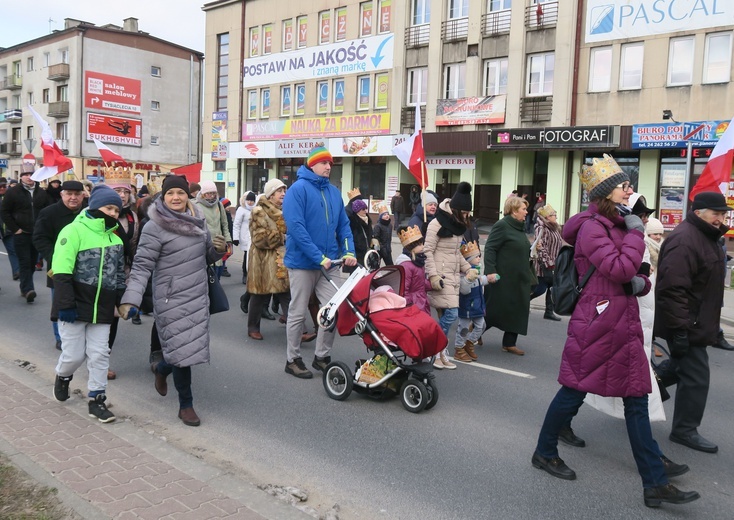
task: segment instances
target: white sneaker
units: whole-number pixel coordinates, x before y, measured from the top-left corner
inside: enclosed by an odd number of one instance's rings
[[[440,354],[440,358],[444,368],[451,370],[457,368],[457,365],[451,362],[448,358],[444,350]]]

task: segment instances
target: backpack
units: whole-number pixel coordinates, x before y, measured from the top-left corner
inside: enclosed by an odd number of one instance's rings
[[[553,284],[550,289],[554,312],[559,315],[568,316],[572,314],[582,290],[595,270],[595,266],[592,265],[579,283],[578,275],[574,260],[575,247],[569,245],[563,245],[555,261],[555,266],[553,276]]]

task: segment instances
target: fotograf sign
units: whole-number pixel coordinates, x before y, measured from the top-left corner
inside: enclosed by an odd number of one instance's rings
[[[534,128],[502,129],[490,131],[488,149],[546,148],[602,148],[615,147],[619,145],[619,126],[590,126],[588,127],[554,127]]]
[[[623,1],[605,0],[587,0],[586,9],[585,42],[590,43],[631,38],[642,38],[654,35],[731,25],[734,18],[734,1],[730,0],[627,0]]]

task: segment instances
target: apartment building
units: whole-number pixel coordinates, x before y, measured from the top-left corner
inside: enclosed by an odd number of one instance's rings
[[[202,175],[221,183],[232,197],[248,188],[258,190],[266,179],[278,177],[289,185],[311,146],[324,143],[338,161],[331,175],[344,193],[356,186],[379,202],[399,188],[405,196],[414,179],[392,154],[392,147],[413,130],[416,107],[421,111],[430,187],[449,197],[460,180],[473,183],[475,215],[488,222],[498,220],[506,194],[517,188],[532,200],[543,193],[565,218],[584,207],[585,200],[576,175],[584,161],[605,152],[617,157],[649,201],[673,206],[678,195],[665,190],[681,180],[680,169],[690,137],[696,137],[694,172],[700,172],[723,126],[734,114],[731,80],[731,40],[734,27],[734,3],[714,0],[691,2],[640,0],[588,0],[584,2],[538,0],[398,0],[290,2],[221,0],[206,4],[208,64],[203,134],[213,138],[204,147]],[[672,120],[663,121],[663,109],[672,112]],[[667,215],[672,225],[679,217]]]
[[[133,174],[144,182],[152,175],[200,160],[201,142],[201,95],[203,54],[157,38],[139,29],[137,18],[127,18],[121,26],[112,25],[98,26],[87,22],[66,18],[63,30],[0,50],[0,167],[4,175],[18,178],[22,162],[42,161],[40,126],[27,107],[31,106],[50,126],[57,144],[73,162],[73,176],[99,181],[103,178],[102,162],[92,138],[99,139],[130,163]]]

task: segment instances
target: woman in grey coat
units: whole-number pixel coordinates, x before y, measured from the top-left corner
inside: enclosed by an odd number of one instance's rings
[[[209,304],[207,274],[207,265],[219,260],[226,250],[226,242],[222,234],[210,239],[205,220],[189,201],[189,186],[184,177],[170,176],[163,181],[161,197],[150,206],[148,213],[150,220],[143,230],[120,309],[121,316],[126,319],[137,314],[148,280],[152,276],[154,316],[162,346],[163,360],[151,366],[155,376],[155,388],[160,395],[167,395],[167,376],[173,372],[174,384],[178,392],[180,408],[178,416],[188,426],[198,426],[201,422],[194,410],[191,388],[191,366],[209,362]]]

